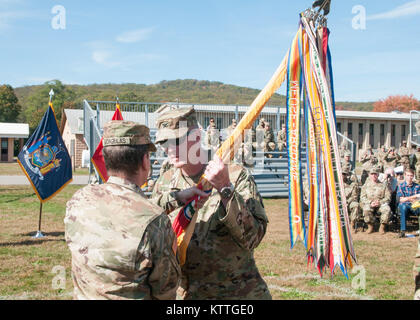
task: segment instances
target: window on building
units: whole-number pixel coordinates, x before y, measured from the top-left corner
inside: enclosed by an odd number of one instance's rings
[[[352,123],[348,123],[348,137],[351,141],[353,138],[353,125]]]
[[[407,135],[406,130],[406,125],[402,125],[401,128],[401,134],[402,134],[401,138],[403,138],[400,140],[405,140],[406,138],[406,133]]]
[[[380,124],[380,142],[381,146],[385,144],[385,124]]]
[[[395,145],[396,139],[396,125],[394,124],[392,125],[391,126],[391,146],[396,147],[396,143]]]
[[[359,148],[362,148],[363,146],[364,139],[363,130],[363,123],[359,123],[358,130],[358,138]]]
[[[338,122],[337,125],[337,131],[341,133],[342,132],[341,129],[341,122]]]
[[[369,140],[369,144],[373,146],[375,149],[375,145],[374,128],[374,124],[370,124],[369,129],[369,133],[370,135]]]

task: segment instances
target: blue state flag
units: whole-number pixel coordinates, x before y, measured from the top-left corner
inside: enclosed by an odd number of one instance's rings
[[[72,181],[72,171],[71,158],[60,134],[51,102],[39,125],[27,142],[18,156],[18,162],[33,187],[35,192],[42,203],[50,199],[63,189],[66,185]]]

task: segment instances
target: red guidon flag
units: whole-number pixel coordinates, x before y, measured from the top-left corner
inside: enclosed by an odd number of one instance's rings
[[[103,140],[102,137],[93,156],[91,160],[95,167],[102,180],[105,182],[107,181],[109,177],[108,177],[106,168],[103,155]],[[112,120],[123,120],[122,114],[120,109],[120,105],[121,104],[117,103],[115,112],[112,118]]]

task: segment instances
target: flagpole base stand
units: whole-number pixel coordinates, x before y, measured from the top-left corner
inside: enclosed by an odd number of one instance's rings
[[[41,231],[37,231],[36,235],[31,238],[37,239],[46,237],[42,234],[42,232]]]

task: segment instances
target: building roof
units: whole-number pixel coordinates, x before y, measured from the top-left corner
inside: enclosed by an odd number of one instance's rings
[[[28,124],[16,123],[0,123],[0,138],[28,138],[29,136],[29,126]]]
[[[395,112],[376,112],[358,111],[354,111],[336,110],[336,118],[351,118],[364,119],[387,120],[410,120],[410,113]],[[195,111],[216,112],[235,112],[237,106],[233,105],[218,105],[196,104],[180,104],[181,107],[185,107],[194,106]],[[280,107],[280,114],[286,114],[286,106],[267,106],[263,108],[262,114],[277,114]],[[238,106],[238,113],[244,113],[248,110],[249,106]],[[176,103],[169,103],[169,105],[176,105]]]
[[[72,134],[84,134],[83,121],[83,109],[65,109],[64,111],[66,120],[70,126],[70,130]],[[145,116],[145,112],[121,112],[124,120],[136,122],[142,124],[146,124]],[[110,121],[115,111],[100,111],[100,127],[103,128],[104,124]],[[149,119],[148,126],[152,129],[156,128],[156,121],[159,114],[153,113],[149,113]]]

